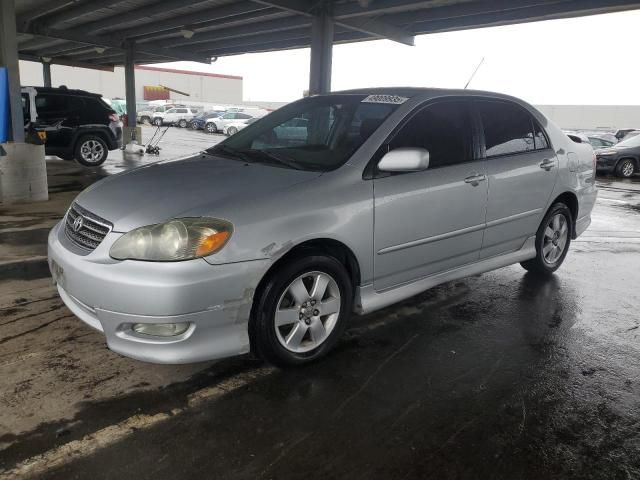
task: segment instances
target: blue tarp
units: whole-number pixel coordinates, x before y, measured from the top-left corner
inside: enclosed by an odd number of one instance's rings
[[[0,143],[4,143],[8,140],[10,124],[8,82],[8,72],[6,67],[0,67]]]

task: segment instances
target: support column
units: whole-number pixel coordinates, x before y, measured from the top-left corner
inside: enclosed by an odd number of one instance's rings
[[[46,87],[50,87],[52,86],[51,75],[51,66],[50,62],[43,61],[42,63],[43,69],[43,78],[44,86]]]
[[[21,88],[19,70],[16,29],[15,8],[14,0],[2,0],[0,3],[0,65],[6,67],[8,72],[9,101],[10,107],[10,116],[11,126],[9,134],[9,140],[16,142],[24,142],[25,137],[24,132],[24,123],[21,96]]]
[[[134,42],[128,42],[126,46],[125,57],[125,92],[128,126],[132,128],[136,127],[136,107],[135,84],[135,62],[134,64],[135,51]],[[125,139],[125,143],[127,143],[129,139]]]
[[[17,45],[15,7],[15,0],[0,0],[0,64],[8,69],[8,92],[0,92],[3,96],[8,93],[9,112],[11,125],[8,134],[8,142],[1,145],[0,152],[0,201],[4,204],[44,200],[48,199],[47,177],[44,146],[25,143],[25,139]]]
[[[309,93],[310,95],[326,93],[330,91],[331,87],[332,53],[332,49],[334,29],[334,22],[329,9],[329,3],[325,3],[314,16],[312,22],[311,49],[310,74]]]

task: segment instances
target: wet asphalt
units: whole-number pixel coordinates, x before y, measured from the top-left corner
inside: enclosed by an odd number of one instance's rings
[[[187,366],[155,366],[120,357],[106,349],[101,335],[86,327],[63,306],[46,278],[0,280],[0,478],[103,479],[124,478],[309,479],[640,479],[640,178],[626,181],[602,177],[592,225],[572,246],[565,263],[554,276],[543,278],[528,274],[519,265],[441,285],[405,302],[364,317],[354,317],[334,353],[310,367],[285,370],[274,369],[249,356]],[[58,163],[52,169],[62,200],[97,178],[145,161],[116,159],[98,172]],[[211,142],[212,137],[198,132],[172,131],[171,145]]]

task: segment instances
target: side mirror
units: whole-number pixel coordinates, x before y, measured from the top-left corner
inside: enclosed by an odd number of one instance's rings
[[[423,148],[404,147],[393,150],[384,155],[377,166],[379,170],[387,172],[408,172],[426,170],[429,165],[429,151]]]

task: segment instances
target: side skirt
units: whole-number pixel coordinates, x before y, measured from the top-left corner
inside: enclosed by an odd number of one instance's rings
[[[486,272],[531,259],[536,256],[535,243],[535,236],[530,236],[519,250],[509,253],[484,259],[480,261],[459,267],[405,284],[381,291],[376,291],[372,283],[358,288],[355,300],[354,311],[361,315],[375,311],[414,296],[440,284],[461,278]]]

